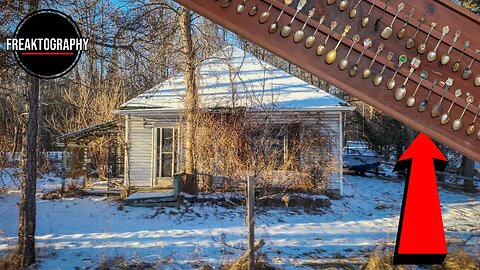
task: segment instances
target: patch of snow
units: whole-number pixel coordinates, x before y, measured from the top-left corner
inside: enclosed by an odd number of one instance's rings
[[[233,260],[242,254],[246,246],[247,228],[245,222],[245,210],[243,206],[225,208],[213,205],[184,205],[179,208],[159,208],[119,207],[119,203],[105,198],[86,197],[55,201],[45,201],[37,198],[37,246],[48,254],[40,260],[40,269],[58,269],[95,268],[103,258],[111,258],[117,255],[132,259],[154,262],[161,260],[166,262],[159,269],[192,269],[195,265],[208,263],[215,267]],[[333,200],[330,208],[325,209],[324,214],[312,213],[293,208],[282,208],[258,211],[256,215],[256,237],[265,239],[266,245],[262,249],[275,264],[285,269],[316,269],[306,264],[341,257],[363,259],[378,245],[394,246],[401,207],[404,184],[371,178],[347,176],[345,180],[345,196],[338,200]],[[480,238],[480,195],[467,195],[440,190],[440,197],[446,234],[450,250],[458,248],[458,243],[465,244],[469,252],[479,252]],[[13,249],[16,243],[19,193],[1,194],[4,199],[0,201],[0,253]]]

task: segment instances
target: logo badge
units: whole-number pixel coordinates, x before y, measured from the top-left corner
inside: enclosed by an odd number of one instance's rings
[[[7,50],[13,51],[16,59],[22,69],[31,75],[43,79],[54,79],[63,76],[72,70],[80,59],[81,52],[87,50],[88,39],[83,39],[78,27],[71,17],[64,13],[56,10],[46,9],[42,9],[31,13],[24,18],[17,27],[15,31],[14,38],[8,38],[6,44]]]

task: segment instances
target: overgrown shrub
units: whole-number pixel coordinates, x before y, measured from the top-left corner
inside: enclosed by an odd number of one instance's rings
[[[62,184],[62,187],[46,192],[42,194],[41,199],[46,200],[56,200],[64,198],[75,198],[80,197],[84,195],[84,191],[79,183],[75,181],[64,184]]]

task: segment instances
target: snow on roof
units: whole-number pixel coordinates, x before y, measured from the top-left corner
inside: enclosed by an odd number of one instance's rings
[[[198,70],[197,83],[199,94],[199,104],[202,108],[217,109],[221,108],[242,107],[251,110],[267,109],[288,110],[351,110],[344,101],[280,69],[275,67],[236,47],[229,46],[214,55],[201,63]],[[185,93],[185,86],[183,73],[179,73],[140,95],[121,105],[120,110],[139,109],[157,109],[169,111],[182,110]]]

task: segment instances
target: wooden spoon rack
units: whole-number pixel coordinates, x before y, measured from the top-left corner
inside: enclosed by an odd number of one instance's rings
[[[480,88],[474,84],[475,77],[480,74],[480,61],[474,58],[476,50],[480,48],[480,30],[478,16],[465,10],[446,0],[393,0],[387,5],[386,0],[363,0],[358,4],[356,17],[350,18],[349,13],[359,0],[349,0],[347,8],[341,12],[338,7],[342,0],[337,0],[331,5],[327,4],[327,0],[309,0],[293,21],[291,35],[285,38],[280,35],[281,29],[291,21],[300,0],[296,0],[286,7],[283,0],[175,0],[205,17],[328,82],[386,113],[400,121],[469,157],[480,162],[480,117],[476,117],[480,108]],[[338,45],[336,61],[331,65],[325,62],[326,53],[318,57],[316,50],[317,46],[322,44],[330,31],[331,21],[336,21],[338,25],[330,36],[327,46],[327,52],[333,49],[340,39],[346,25],[350,25],[351,29]],[[343,71],[339,70],[338,63],[347,53],[353,42],[352,38],[357,33],[361,39],[354,47],[349,57],[349,67]],[[349,76],[349,68],[356,62],[364,48],[362,43],[368,37],[374,45],[365,50],[358,65],[359,71],[355,77]],[[400,69],[395,79],[396,85],[391,91],[387,87],[387,82],[394,74],[397,68],[400,55],[406,55],[409,59]],[[404,3],[404,8],[393,23],[393,35],[387,39],[381,37],[382,30],[392,22],[400,3]],[[301,42],[295,43],[293,39],[294,33],[304,26],[308,13],[312,8],[316,9],[315,15],[308,21],[304,30],[305,36]],[[362,71],[369,66],[380,44],[384,44],[384,49],[375,59],[370,75],[366,80],[362,76]],[[427,18],[419,29],[414,48],[406,49],[406,41],[415,34],[421,17]],[[406,96],[400,100],[395,99],[395,89],[403,83],[407,77]],[[411,8],[415,8],[415,12],[407,24],[405,38],[399,39],[396,34],[405,24]],[[431,112],[433,106],[444,96],[440,117],[432,117]],[[416,56],[422,61],[420,66],[409,78],[411,60]],[[305,45],[305,40],[318,28],[314,46],[308,50]],[[441,38],[436,60],[431,62],[427,61],[427,53],[434,49]],[[386,69],[383,75],[383,83],[374,87],[373,80],[385,64]],[[453,48],[450,54],[450,61],[446,66],[439,62],[441,58],[453,43]],[[407,98],[412,95],[419,83],[420,87],[415,95],[416,101],[413,107],[406,106]],[[472,60],[472,76],[468,79],[462,79],[462,73]],[[268,31],[271,24],[276,21],[283,8],[284,12],[278,21],[278,30],[273,34]],[[419,111],[419,103],[428,96],[430,89],[429,104],[424,112]],[[271,6],[268,22],[260,23],[258,17]],[[430,31],[432,35],[427,39],[425,54],[418,54],[417,47],[424,42]],[[369,22],[365,28],[361,26],[362,18],[367,15],[373,4]],[[443,84],[449,78],[454,79],[453,84],[445,94]],[[463,114],[461,128],[455,131],[452,124]],[[449,122],[442,124],[440,119],[450,108]],[[452,70],[453,63],[460,59],[460,68],[457,73]],[[449,33],[442,39],[442,31],[445,26],[449,26]],[[248,12],[254,6],[258,7],[258,12],[252,16]],[[454,44],[454,34],[461,29],[462,34]],[[421,80],[420,71],[428,72],[428,79]],[[467,135],[467,128],[474,122],[474,132]],[[239,14],[237,7],[244,2],[245,10]],[[389,52],[395,53],[392,61],[386,60]],[[322,25],[318,26],[318,22],[323,15],[327,16]],[[462,95],[456,98],[454,93],[457,89],[461,89]],[[473,103],[467,104],[467,94],[474,99]],[[469,47],[464,50],[464,41],[470,41]],[[431,29],[431,22],[439,23],[435,29]],[[434,79],[441,83],[434,86]],[[374,26],[378,18],[377,31]]]

